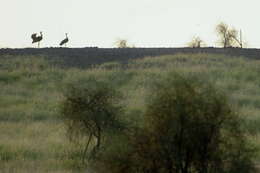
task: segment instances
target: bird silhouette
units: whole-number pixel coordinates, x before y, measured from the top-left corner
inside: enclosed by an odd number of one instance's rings
[[[69,41],[68,36],[67,32],[66,34],[65,32],[66,38],[65,39],[61,41],[59,45],[61,46],[65,44],[65,48],[66,47],[66,43]]]
[[[37,36],[37,33],[32,34],[31,37],[33,41],[32,40],[32,44],[38,42],[38,49],[40,46],[40,42],[43,38],[43,36],[42,32],[40,32],[40,36]]]

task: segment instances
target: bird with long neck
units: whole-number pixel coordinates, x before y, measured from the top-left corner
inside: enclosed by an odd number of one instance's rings
[[[40,42],[43,38],[43,36],[42,32],[40,32],[40,36],[37,36],[37,33],[32,34],[31,37],[33,41],[32,40],[32,44],[38,42],[38,49],[40,46]]]
[[[68,37],[68,33],[65,33],[66,37],[65,39],[61,41],[59,45],[61,46],[65,44],[65,48],[68,41],[69,41]]]

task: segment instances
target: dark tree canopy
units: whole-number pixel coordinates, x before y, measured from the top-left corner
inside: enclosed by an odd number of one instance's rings
[[[245,173],[254,172],[252,158],[254,151],[246,142],[246,138],[240,126],[240,118],[229,103],[227,97],[222,93],[217,90],[211,85],[195,77],[180,76],[175,74],[171,74],[166,78],[156,83],[150,93],[144,115],[145,121],[143,128],[137,128],[129,131],[125,137],[118,138],[119,142],[115,145],[110,146],[110,148],[100,155],[99,160],[96,164],[97,172],[105,172],[110,169],[113,172],[126,172],[133,173],[137,172],[144,173],[241,173]],[[118,152],[110,152],[113,147],[118,148]]]
[[[105,134],[111,132],[120,130],[122,127],[119,120],[119,116],[122,112],[122,107],[119,103],[121,97],[119,93],[108,84],[104,82],[100,82],[93,79],[89,79],[84,86],[79,82],[75,84],[68,86],[66,91],[64,95],[64,100],[62,104],[61,113],[63,119],[64,119],[70,139],[73,141],[81,140],[85,136],[87,140],[83,157],[85,157],[88,150],[90,142],[95,143],[92,147],[93,154],[101,147],[102,143],[105,139]]]

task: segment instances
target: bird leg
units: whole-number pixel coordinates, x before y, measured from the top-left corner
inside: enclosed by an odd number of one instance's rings
[[[38,42],[38,49],[40,46],[40,42]]]

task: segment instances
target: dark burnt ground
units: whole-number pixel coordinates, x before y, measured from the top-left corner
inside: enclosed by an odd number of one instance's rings
[[[41,48],[39,49],[35,48],[13,49],[0,49],[0,56],[10,55],[21,56],[21,57],[42,55],[42,56],[55,63],[64,67],[86,68],[100,64],[108,62],[113,62],[126,63],[130,60],[144,57],[149,56],[156,57],[154,56],[165,55],[183,53],[196,53],[219,54],[223,54],[235,56],[242,56],[246,57],[250,59],[260,59],[260,49],[251,49],[229,48],[224,49],[222,48],[215,48],[211,47],[207,48],[105,48],[89,47],[87,48]]]

